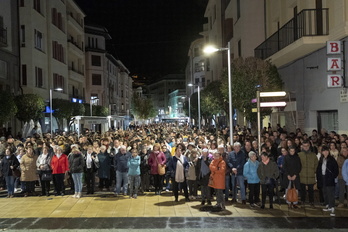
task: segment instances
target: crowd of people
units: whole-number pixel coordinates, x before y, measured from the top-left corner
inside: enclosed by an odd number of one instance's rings
[[[233,136],[234,144],[229,144],[229,128],[218,130],[200,130],[187,126],[178,126],[174,124],[150,124],[152,125],[137,126],[127,130],[110,131],[103,134],[95,133],[87,133],[79,137],[75,134],[36,135],[25,138],[14,138],[10,135],[0,138],[1,174],[0,187],[7,190],[7,197],[12,198],[17,194],[25,197],[38,195],[47,196],[54,192],[55,196],[69,194],[66,188],[70,189],[72,197],[81,198],[84,185],[86,194],[93,194],[97,191],[113,192],[116,196],[121,195],[136,199],[138,195],[148,192],[158,195],[172,191],[175,202],[179,201],[179,195],[184,194],[185,201],[200,200],[200,204],[210,206],[215,195],[217,209],[224,210],[226,202],[230,201],[234,204],[249,204],[251,208],[265,208],[267,196],[269,201],[269,208],[273,208],[274,198],[284,196],[289,208],[296,209],[300,207],[320,205],[324,206],[323,211],[329,212],[331,216],[335,216],[335,207],[344,207],[347,199],[348,177],[348,138],[346,134],[339,135],[333,131],[327,133],[324,129],[318,133],[315,129],[310,136],[298,129],[294,132],[287,132],[279,126],[273,131],[271,127],[263,129],[260,143],[252,134],[250,130],[237,127]],[[319,189],[319,199],[315,201],[314,190]],[[287,197],[295,191],[295,197]],[[41,193],[36,193],[37,188],[41,188]],[[53,181],[54,191],[50,189]]]

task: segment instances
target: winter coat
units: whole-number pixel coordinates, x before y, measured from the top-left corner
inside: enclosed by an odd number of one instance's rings
[[[316,183],[315,174],[317,169],[318,163],[318,159],[315,153],[309,151],[307,152],[303,151],[299,153],[300,161],[301,159],[302,168],[300,174],[300,182],[303,184],[314,184]]]
[[[295,186],[296,189],[300,189],[300,174],[302,167],[301,161],[297,153],[293,154],[295,155],[290,155],[290,154],[285,156],[284,161],[283,167],[284,173],[284,186],[288,187],[289,181],[287,177],[288,175],[292,177],[292,176],[296,175],[296,179],[293,182]]]
[[[203,177],[201,171],[202,162],[203,162],[207,165],[208,169],[210,170],[209,167],[212,160],[209,157],[204,161],[202,161],[203,157],[202,155],[198,160],[196,164],[196,176],[198,181],[200,185],[204,186],[208,186],[209,179],[210,175],[210,171],[205,175]]]
[[[278,167],[276,163],[270,159],[268,163],[269,164],[266,164],[262,162],[261,161],[257,170],[257,174],[258,174],[260,180],[260,184],[265,184],[267,183],[267,179],[271,178],[274,180],[276,180],[279,176],[279,171]]]
[[[335,178],[338,176],[339,170],[337,162],[333,156],[329,155],[327,158],[326,168],[325,175],[322,174],[322,166],[324,159],[322,156],[317,167],[316,173],[317,177],[317,184],[318,188],[324,187],[327,186],[335,186]]]
[[[63,174],[67,171],[69,171],[69,166],[68,159],[67,155],[63,154],[62,153],[58,160],[57,155],[53,155],[51,162],[52,174]]]
[[[140,175],[140,169],[141,157],[137,155],[138,156],[132,157],[134,156],[130,156],[127,162],[128,170],[128,175],[132,176],[136,176]]]
[[[196,165],[197,161],[191,160],[194,158],[190,158],[192,159],[190,160],[188,169],[187,174],[187,180],[195,180],[197,179],[196,174]]]
[[[236,168],[237,170],[237,176],[243,176],[243,171],[244,165],[246,162],[246,156],[245,154],[241,149],[237,154],[233,151],[229,153],[228,165],[231,169]]]
[[[243,173],[244,177],[247,179],[247,183],[252,184],[256,184],[260,182],[260,180],[258,176],[257,171],[259,165],[259,161],[255,160],[257,161],[254,162],[249,159],[245,164],[244,166]]]
[[[129,157],[130,159],[131,154],[128,152],[127,152],[124,154],[123,154],[120,152],[118,152],[114,158],[114,162],[115,170],[121,172],[127,172],[128,174],[128,167],[127,165]]]
[[[70,173],[83,173],[85,164],[85,161],[83,155],[80,153],[76,154],[71,154],[69,157],[69,165]]]
[[[12,168],[11,170],[10,166],[13,166],[14,169],[17,169],[20,165],[19,161],[18,160],[15,155],[11,155],[8,160],[5,155],[1,161],[1,166],[0,164],[1,170],[1,172],[4,177],[11,176],[13,176],[12,172]]]
[[[98,176],[99,178],[103,178],[108,179],[110,178],[111,158],[110,154],[106,152],[104,153],[100,152],[97,156],[99,161]]]
[[[41,157],[43,156],[42,154],[38,156],[36,163],[37,169],[38,170],[43,171],[47,171],[51,170],[51,166],[50,166],[52,158],[52,155],[48,153],[46,157],[46,158]],[[42,164],[41,162],[42,159]]]
[[[32,156],[28,156],[26,153],[21,159],[20,165],[21,171],[21,175],[20,180],[23,181],[34,181],[38,180],[37,174],[36,169],[37,171],[36,162],[37,158],[38,158],[36,155],[32,154]]]
[[[211,178],[213,179],[213,183],[211,184],[209,184],[209,186],[215,189],[225,189],[225,174],[226,164],[222,157],[218,158],[220,159],[215,159],[211,162],[209,167],[211,172],[210,177]]]
[[[338,179],[343,179],[342,172],[342,168],[345,161],[346,159],[347,161],[348,157],[345,157],[341,155],[339,155],[337,159],[337,161],[339,169]]]
[[[151,169],[150,170],[150,174],[155,175],[159,174],[158,173],[158,164],[160,164],[164,165],[166,162],[166,158],[163,152],[159,152],[156,154],[153,150],[150,154],[148,161],[148,165],[149,165]]]
[[[344,180],[347,186],[348,184],[348,159],[346,159],[343,165],[342,170],[342,175]]]

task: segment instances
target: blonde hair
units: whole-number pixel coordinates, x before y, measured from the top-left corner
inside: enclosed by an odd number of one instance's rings
[[[161,145],[159,143],[155,143],[153,146],[153,151],[155,147],[158,147],[160,152],[161,150]]]

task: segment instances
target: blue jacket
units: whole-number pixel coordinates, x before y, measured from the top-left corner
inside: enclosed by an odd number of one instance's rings
[[[141,157],[137,155],[136,157],[130,156],[128,160],[127,165],[129,169],[128,170],[128,175],[134,176],[139,175],[140,175],[140,167]]]
[[[346,159],[342,167],[342,175],[344,180],[347,186],[348,184],[348,159]]]
[[[118,152],[114,158],[114,160],[115,170],[121,172],[128,172],[128,165],[127,167],[128,160],[131,155],[131,154],[127,152],[128,153],[123,154],[119,152],[119,154]]]
[[[245,164],[244,166],[243,173],[244,177],[247,178],[247,182],[250,184],[256,184],[260,182],[260,180],[258,176],[257,171],[259,165],[259,161],[255,160],[257,161],[253,162],[249,159]]]
[[[177,163],[178,160],[176,156],[175,157],[174,155],[168,164],[168,169],[171,173],[171,177],[175,177],[175,175]],[[184,156],[184,160],[183,165],[184,169],[185,170],[189,167],[189,164],[186,156]],[[187,173],[184,170],[184,175]]]
[[[246,158],[245,154],[241,149],[237,154],[233,151],[229,153],[228,161],[228,165],[231,169],[236,168],[237,170],[237,176],[243,176],[243,171],[244,165],[246,162]]]

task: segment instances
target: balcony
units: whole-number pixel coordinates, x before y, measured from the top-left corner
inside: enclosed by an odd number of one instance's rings
[[[7,45],[7,29],[3,28],[0,28],[0,47],[6,47]]]
[[[276,53],[282,50],[286,50],[282,56],[286,55],[288,58],[296,58],[296,56],[301,56],[313,51],[325,45],[329,31],[329,13],[327,7],[322,9],[306,9],[302,11],[295,17],[289,21],[254,50],[256,58],[267,59],[274,55],[276,56],[271,59],[273,63],[277,57]],[[284,64],[285,60],[279,61],[277,65]]]
[[[84,74],[82,71],[78,70],[73,67],[69,66],[69,78],[70,78],[78,82],[83,83],[85,81]]]
[[[78,45],[77,42],[70,39],[68,39],[68,47],[69,51],[73,51],[71,52],[75,53],[75,55],[79,57],[83,57],[84,55],[84,53],[83,48]]]
[[[84,32],[82,31],[84,31],[82,23],[81,23],[74,17],[72,13],[71,13],[67,15],[68,19],[68,23],[77,30],[80,31]]]

